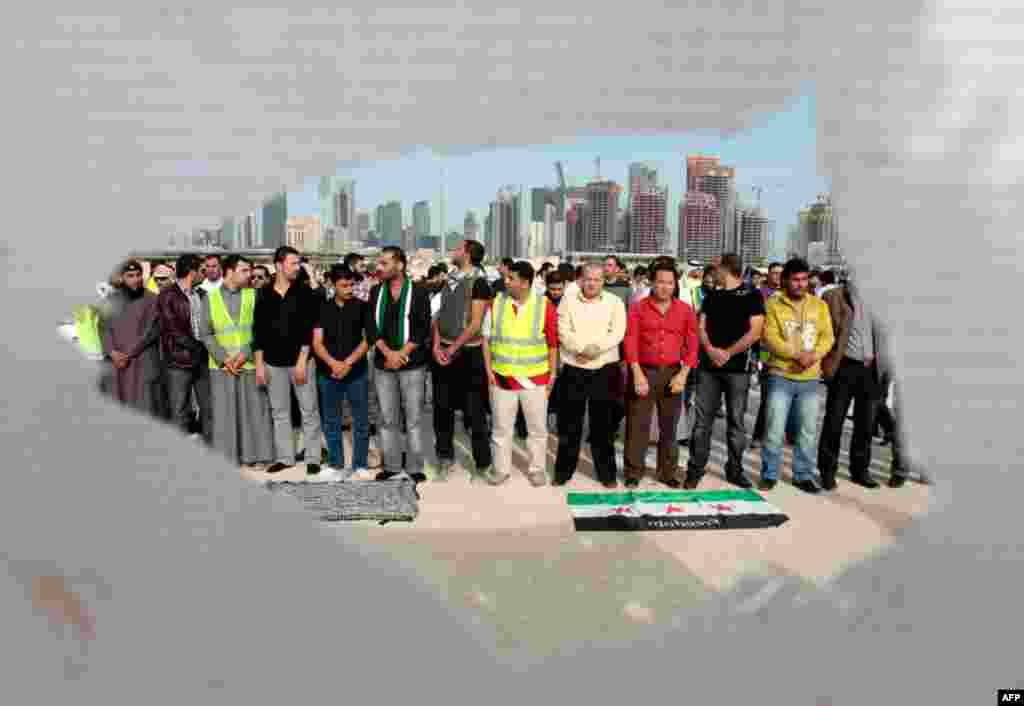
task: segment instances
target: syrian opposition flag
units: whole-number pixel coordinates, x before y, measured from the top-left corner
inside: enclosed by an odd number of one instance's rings
[[[742,529],[780,526],[790,518],[751,490],[719,490],[712,491],[627,492],[623,493],[568,493],[568,501],[577,531],[626,531],[700,529]]]

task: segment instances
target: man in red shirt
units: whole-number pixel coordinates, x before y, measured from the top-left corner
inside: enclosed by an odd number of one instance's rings
[[[625,465],[626,487],[635,488],[643,476],[653,407],[657,406],[660,430],[658,446],[657,479],[675,489],[682,485],[677,478],[679,446],[676,442],[676,428],[682,407],[682,395],[689,372],[698,362],[698,339],[696,318],[692,307],[673,296],[679,277],[672,262],[658,261],[651,268],[652,291],[649,296],[638,301],[630,307],[624,344],[625,360],[631,371],[632,384],[627,393],[627,416]]]

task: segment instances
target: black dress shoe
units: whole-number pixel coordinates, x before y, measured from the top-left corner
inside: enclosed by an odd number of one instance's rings
[[[740,473],[741,474],[727,474],[726,477],[727,482],[740,488],[747,489],[752,488],[752,483],[748,477],[744,474]]]
[[[815,494],[820,493],[821,489],[814,480],[806,479],[808,480],[796,481],[793,486],[809,494]]]
[[[624,484],[626,488],[637,488],[639,485],[639,480],[634,478],[630,478],[625,480]]]
[[[701,478],[691,477],[687,477],[684,482],[683,487],[688,490],[694,490],[699,486]]]
[[[765,491],[769,491],[773,489],[777,485],[777,481],[773,479],[763,479],[759,481],[758,486],[759,490]]]
[[[617,480],[609,480],[607,481],[601,481],[602,485],[607,489],[617,489],[618,485]]]
[[[671,488],[676,489],[680,488],[682,485],[678,479],[673,478],[673,479],[662,480],[661,482],[665,485]]]
[[[428,480],[425,474],[421,472],[417,472],[408,475],[413,481],[415,483],[424,483]]]
[[[385,481],[390,480],[394,478],[400,474],[398,472],[390,471],[381,471],[376,474],[375,479],[378,481]]]
[[[903,487],[907,479],[906,476],[893,475],[888,482],[888,486],[891,488],[898,488]]]
[[[289,467],[288,465],[278,462],[272,465],[266,469],[265,473],[272,474],[277,473]]]
[[[837,487],[837,483],[834,475],[822,474],[821,479],[821,485],[822,489],[828,491],[834,491]]]
[[[321,468],[320,464],[312,463],[307,464],[307,475],[316,475],[320,473]]]
[[[870,489],[878,488],[879,484],[868,474],[851,474],[851,479],[854,483]]]

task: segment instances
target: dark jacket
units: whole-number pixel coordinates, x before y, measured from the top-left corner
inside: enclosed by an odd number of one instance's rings
[[[854,306],[847,287],[841,286],[827,291],[822,297],[829,308],[835,340],[832,350],[822,360],[821,367],[824,380],[829,381],[833,379],[847,350],[854,312]],[[886,333],[877,316],[872,315],[871,326],[875,355],[872,367],[877,381],[881,382],[888,377],[891,364]]]
[[[411,289],[409,341],[418,345],[409,356],[409,363],[402,370],[418,368],[429,363],[431,356],[431,336],[432,328],[431,307],[429,297],[425,289],[414,285]],[[367,340],[371,347],[376,346],[377,340],[383,336],[383,331],[378,329],[376,319],[376,305],[382,286],[387,286],[387,282],[373,286],[370,294],[367,331]],[[374,365],[377,370],[384,370],[385,357],[378,353],[373,356]]]
[[[158,294],[157,311],[160,328],[160,346],[163,359],[169,368],[190,370],[208,362],[208,354],[202,343],[194,337],[191,322],[190,301],[176,283]],[[202,289],[196,288],[201,301],[205,302],[205,293]]]

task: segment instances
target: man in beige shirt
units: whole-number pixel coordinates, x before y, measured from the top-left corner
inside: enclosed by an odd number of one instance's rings
[[[617,469],[612,438],[612,402],[619,374],[619,347],[625,335],[626,315],[622,299],[603,290],[604,278],[602,264],[585,265],[579,290],[563,296],[558,309],[558,329],[563,381],[558,418],[559,443],[554,475],[554,485],[563,485],[573,477],[578,461],[582,437],[584,414],[589,415],[591,449],[598,480],[607,488],[616,488]]]

